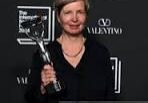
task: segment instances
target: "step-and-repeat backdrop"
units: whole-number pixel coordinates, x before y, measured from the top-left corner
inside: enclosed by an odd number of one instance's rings
[[[112,69],[115,75],[115,91],[118,101],[148,101],[148,60],[148,37],[147,26],[148,22],[147,9],[148,9],[146,1],[134,0],[135,1],[127,0],[90,0],[90,8],[87,25],[85,31],[92,35],[96,36],[109,50],[111,54]],[[52,3],[54,2],[51,0],[3,0],[3,3],[0,4],[1,5],[0,28],[0,49],[0,78],[1,82],[0,85],[1,103],[26,103],[24,99],[24,94],[27,82],[28,82],[28,76],[30,72],[30,67],[32,56],[32,54],[36,51],[37,47],[35,43],[25,35],[26,29],[22,27],[21,23],[27,20],[31,20],[41,15],[43,19],[44,23],[45,31],[44,40],[47,45],[49,41],[55,40],[59,33],[59,28],[55,16],[55,12]]]

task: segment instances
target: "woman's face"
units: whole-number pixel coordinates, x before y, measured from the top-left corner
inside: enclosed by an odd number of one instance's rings
[[[74,35],[72,36],[81,34],[85,24],[86,18],[86,14],[84,1],[82,0],[78,0],[80,1],[73,2],[68,4],[63,7],[58,17],[58,21],[62,27],[63,28],[63,32],[67,34]]]

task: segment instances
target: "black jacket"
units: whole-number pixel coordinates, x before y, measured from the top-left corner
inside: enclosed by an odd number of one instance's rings
[[[47,47],[51,55],[51,57],[57,76],[57,78],[59,78],[63,81],[64,85],[64,89],[62,92],[55,95],[51,95],[47,94],[43,95],[40,92],[40,86],[41,82],[40,75],[41,69],[44,64],[41,60],[40,55],[39,57],[39,52],[34,53],[33,61],[31,69],[31,73],[29,79],[28,88],[25,95],[26,99],[29,103],[51,103],[51,101],[56,101],[61,100],[68,101],[66,100],[75,101],[91,101],[89,100],[95,101],[102,100],[100,101],[109,100],[113,100],[114,96],[114,84],[113,73],[111,68],[110,57],[108,50],[96,40],[93,38],[87,38],[84,45],[85,45],[85,51],[79,63],[76,67],[77,68],[73,68],[73,66],[69,64],[64,57],[62,52],[61,45],[56,41],[52,42],[47,45]]]

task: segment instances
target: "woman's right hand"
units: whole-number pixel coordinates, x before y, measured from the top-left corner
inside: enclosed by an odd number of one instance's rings
[[[43,66],[41,73],[41,78],[42,84],[40,84],[44,87],[51,83],[54,83],[52,82],[56,81],[56,74],[54,70],[53,66],[52,66],[48,64],[47,64]]]

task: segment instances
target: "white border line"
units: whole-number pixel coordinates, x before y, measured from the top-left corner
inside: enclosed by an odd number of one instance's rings
[[[52,24],[51,19],[51,7],[35,6],[17,6],[17,8],[26,9],[48,9],[48,35],[47,33],[48,37],[47,39],[44,39],[46,45],[47,44],[49,43],[47,42],[51,40],[50,34],[51,32],[51,22]],[[21,45],[21,44],[26,45],[24,44],[29,45],[30,44],[31,45],[35,45],[36,43],[30,39],[28,38],[17,38],[18,43]],[[54,36],[54,33],[53,34]],[[29,41],[31,42],[28,42]]]
[[[54,41],[55,37],[55,10],[53,10],[52,13],[52,41]]]
[[[49,7],[39,6],[17,6],[17,8],[26,9],[49,9]]]

